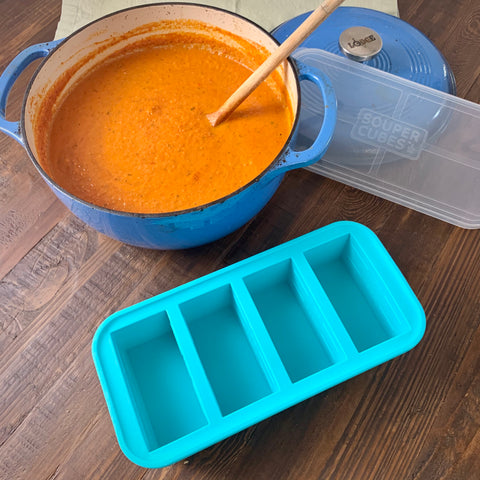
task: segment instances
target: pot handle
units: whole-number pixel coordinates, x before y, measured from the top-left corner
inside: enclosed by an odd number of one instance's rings
[[[5,117],[6,107],[8,96],[12,87],[19,76],[31,62],[39,58],[46,57],[62,40],[57,40],[33,45],[20,52],[9,64],[0,77],[0,130],[19,142],[23,146],[25,146],[23,138],[20,129],[20,122],[7,121]]]
[[[275,164],[271,173],[276,174],[283,174],[289,170],[302,167],[305,167],[314,163],[322,158],[329,145],[334,133],[337,116],[337,99],[332,85],[329,79],[324,73],[317,69],[295,60],[299,75],[299,81],[307,80],[312,82],[319,88],[323,101],[325,112],[322,125],[317,137],[313,143],[308,149],[301,151],[295,151],[289,145],[280,160]]]

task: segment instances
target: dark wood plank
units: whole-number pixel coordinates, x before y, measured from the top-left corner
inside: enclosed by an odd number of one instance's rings
[[[0,137],[0,197],[1,201],[0,218],[0,280],[33,246],[66,215],[66,211],[39,175],[22,147],[2,133]],[[53,39],[60,11],[58,2],[47,5],[43,2],[28,2],[29,6],[25,7],[25,2],[0,2],[0,32],[2,43],[0,54],[0,72],[4,70],[10,61],[22,50],[33,44]],[[40,61],[36,61],[18,78],[9,96],[7,107],[7,119],[11,121],[19,120],[22,101],[28,81]],[[26,18],[36,19],[27,23]],[[28,18],[25,14],[28,7]]]
[[[480,65],[478,59],[478,52],[480,48],[480,3],[475,0],[459,0],[448,2],[438,2],[434,0],[424,0],[415,2],[407,0],[398,0],[401,18],[409,22],[431,39],[444,56],[454,72],[457,84],[458,96],[476,102],[480,102]]]
[[[480,264],[480,239],[478,231],[467,231],[305,171],[292,171],[261,213],[240,230],[212,244],[186,251],[160,252],[129,247],[97,233],[67,212],[48,190],[21,147],[2,135],[0,148],[0,479],[176,479],[180,480],[271,479],[367,479],[468,480],[477,478],[480,471]],[[417,294],[427,314],[427,329],[424,339],[414,350],[308,400],[172,466],[157,470],[146,470],[128,461],[118,447],[90,354],[91,341],[97,326],[112,312],[243,259],[332,222],[345,219],[362,222],[377,233]],[[399,0],[400,16],[424,32],[442,51],[456,75],[459,96],[478,102],[480,98],[479,22],[480,6],[475,0]],[[1,70],[21,50],[31,44],[52,39],[60,11],[60,0],[4,1],[0,3]],[[18,117],[22,93],[28,79],[28,71],[16,84],[9,103],[9,116]]]

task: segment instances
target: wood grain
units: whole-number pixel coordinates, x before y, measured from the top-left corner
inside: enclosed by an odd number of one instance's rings
[[[480,477],[480,280],[480,233],[456,227],[303,170],[289,173],[271,201],[253,220],[236,232],[212,244],[185,251],[166,252],[140,249],[122,244],[93,231],[64,208],[44,184],[21,146],[0,134],[0,480],[77,480],[90,479],[177,480],[276,479],[283,480],[352,479],[473,480]],[[316,396],[172,466],[156,470],[146,470],[128,461],[119,449],[91,358],[91,340],[98,325],[114,311],[236,262],[332,222],[345,219],[364,223],[380,237],[424,306],[428,328],[421,343],[410,352]],[[422,31],[439,47],[455,73],[459,96],[480,103],[480,4],[475,0],[399,0],[400,16]],[[52,39],[60,12],[60,0],[0,1],[1,71],[16,54],[33,43]],[[28,79],[28,72],[18,80],[10,98],[8,113],[11,119],[18,118],[22,96]]]
[[[65,216],[66,210],[56,199],[52,192],[41,178],[22,147],[2,133],[0,139],[0,279],[4,277],[45,234]],[[54,34],[60,11],[58,2],[49,6],[41,2],[32,2],[31,9],[24,3],[0,2],[0,32],[2,43],[0,54],[0,72],[4,70],[13,57],[29,45],[52,39]],[[7,120],[19,121],[22,100],[27,83],[40,61],[36,61],[25,70],[12,89],[7,106]],[[30,19],[35,19],[34,23],[25,21],[26,9]]]

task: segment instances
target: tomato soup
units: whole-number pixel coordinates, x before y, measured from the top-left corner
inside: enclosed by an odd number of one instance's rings
[[[252,181],[272,163],[287,141],[293,124],[292,106],[279,75],[271,77],[256,89],[228,120],[213,128],[205,115],[215,111],[252,72],[252,57],[258,66],[267,54],[255,45],[241,52],[224,42],[190,32],[177,31],[129,48],[90,70],[63,94],[44,132],[45,140],[40,162],[52,179],[69,192],[96,205],[120,211],[143,213],[162,213],[179,211],[207,204],[230,194]]]

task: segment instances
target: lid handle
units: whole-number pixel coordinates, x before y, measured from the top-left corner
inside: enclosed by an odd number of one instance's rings
[[[358,62],[364,62],[372,58],[381,51],[383,44],[381,37],[375,31],[370,28],[361,26],[357,26],[346,29],[342,32],[339,38],[339,47],[346,57]]]

